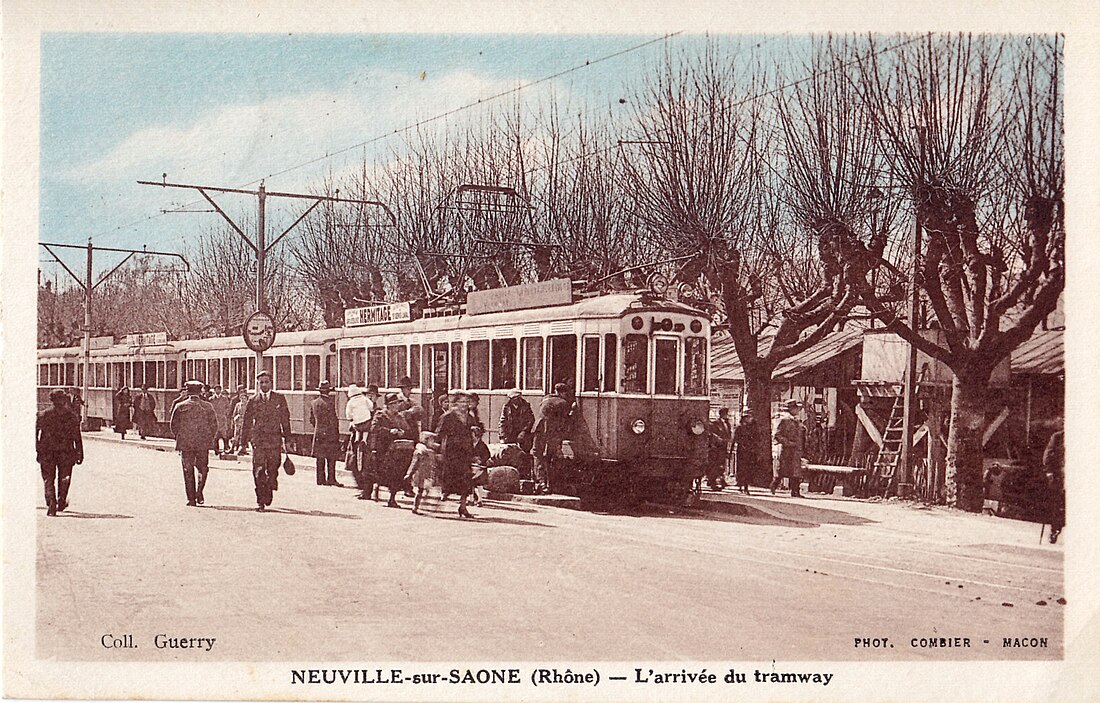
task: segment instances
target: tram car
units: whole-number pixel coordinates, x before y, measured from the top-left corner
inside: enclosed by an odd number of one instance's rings
[[[275,389],[288,395],[295,451],[309,453],[308,405],[321,378],[335,386],[342,431],[349,430],[343,413],[349,385],[376,385],[384,392],[395,390],[402,376],[413,380],[413,400],[422,405],[426,423],[439,417],[439,398],[457,387],[478,395],[477,411],[491,443],[498,440],[499,419],[509,391],[518,388],[537,414],[541,400],[562,382],[573,397],[572,431],[555,463],[558,492],[584,496],[615,495],[675,499],[689,493],[693,478],[701,474],[707,451],[710,322],[706,314],[685,304],[644,291],[596,296],[562,304],[500,310],[491,305],[425,313],[423,317],[317,331],[279,334],[261,362],[273,375]],[[195,378],[213,386],[254,388],[255,356],[238,337],[173,342],[140,350],[119,345],[93,352],[89,415],[105,425],[112,418],[111,397],[123,383],[135,389],[146,378],[157,395],[157,416],[163,433],[169,407],[183,381]],[[40,405],[53,387],[79,386],[80,349],[40,350]],[[513,293],[484,291],[501,297]]]

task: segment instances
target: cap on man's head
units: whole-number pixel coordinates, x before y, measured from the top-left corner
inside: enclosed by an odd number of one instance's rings
[[[386,393],[384,401],[386,405],[389,405],[399,403],[402,399],[395,393]]]
[[[190,380],[185,383],[185,390],[190,394],[198,394],[202,392],[204,384],[200,381],[196,380]]]
[[[397,383],[397,387],[404,388],[408,387],[409,388],[413,387],[414,384],[409,376],[404,376],[399,379]]]
[[[802,406],[802,404],[799,400],[791,399],[785,403],[785,407],[790,408],[794,407],[796,408]]]
[[[326,392],[331,391],[331,383],[327,380],[322,380],[318,386],[318,390],[322,392]]]
[[[508,397],[513,398],[520,397],[522,394],[520,390],[516,388],[512,388],[514,389],[509,390],[507,394]]]
[[[63,390],[59,389],[55,389],[49,393],[49,399],[53,402],[62,399],[69,399],[69,395]]]
[[[369,395],[375,395],[375,396],[379,394],[379,390],[378,386],[374,384],[371,384],[366,387],[366,393]]]
[[[568,388],[567,384],[563,383],[556,383],[554,386],[554,394],[561,394],[566,392]]]
[[[258,379],[265,378],[265,377],[270,379],[271,378],[271,374],[268,370],[263,370],[258,373],[257,372],[256,378]]]

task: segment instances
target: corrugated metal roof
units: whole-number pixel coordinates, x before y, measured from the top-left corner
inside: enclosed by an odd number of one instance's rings
[[[853,327],[832,333],[808,349],[781,362],[773,375],[774,380],[789,380],[807,372],[862,344],[863,328]],[[727,333],[723,332],[715,336],[712,342],[712,379],[728,381],[744,381],[744,374],[732,340]],[[766,349],[770,339],[760,346]]]
[[[1025,342],[1011,354],[1011,373],[1028,374],[1055,375],[1064,374],[1064,330],[1054,330],[1050,331],[1037,331]]]

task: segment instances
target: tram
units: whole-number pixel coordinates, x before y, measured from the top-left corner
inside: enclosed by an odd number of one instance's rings
[[[703,311],[648,291],[616,293],[537,307],[518,299],[515,290],[483,291],[497,297],[495,303],[432,311],[398,321],[383,315],[380,322],[334,329],[278,334],[260,363],[272,373],[275,389],[288,395],[296,450],[309,452],[308,402],[321,379],[327,379],[336,389],[342,431],[349,428],[343,414],[349,384],[375,384],[386,393],[407,375],[413,382],[413,400],[423,406],[425,419],[438,416],[438,398],[457,387],[478,395],[478,413],[492,443],[498,439],[500,413],[509,391],[518,388],[537,414],[540,401],[559,383],[567,385],[574,399],[572,432],[555,463],[559,492],[581,495],[613,493],[672,498],[686,494],[705,461],[707,448],[710,322]],[[113,392],[124,384],[134,388],[146,382],[157,397],[157,418],[163,433],[170,404],[184,380],[197,379],[213,386],[254,388],[255,356],[238,336],[164,343],[151,347],[114,346],[92,351],[88,412],[94,423],[111,422]],[[81,351],[74,348],[39,350],[39,405],[44,405],[53,387],[80,387]]]

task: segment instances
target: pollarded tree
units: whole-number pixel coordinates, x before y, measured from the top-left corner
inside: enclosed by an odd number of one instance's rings
[[[948,503],[975,512],[982,506],[982,432],[992,371],[1053,311],[1064,285],[1063,146],[1061,81],[1062,43],[1058,36],[1043,39],[926,35],[890,52],[874,52],[862,62],[855,84],[872,115],[886,151],[906,188],[926,240],[919,266],[919,283],[943,336],[942,345],[924,337],[892,313],[881,312],[887,326],[927,354],[942,361],[954,371],[946,472]]]

